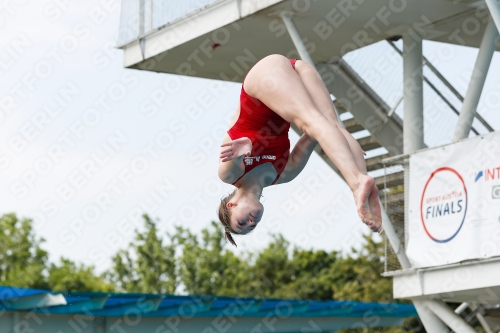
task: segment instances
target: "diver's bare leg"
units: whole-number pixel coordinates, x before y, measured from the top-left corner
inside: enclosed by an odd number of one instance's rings
[[[316,139],[330,159],[339,169],[353,193],[359,215],[364,222],[375,225],[374,218],[371,213],[369,205],[369,198],[374,186],[374,179],[366,174],[366,169],[360,170],[353,155],[349,142],[337,125],[328,120],[313,101],[300,77],[290,64],[288,59],[279,55],[272,55],[263,59],[251,69],[246,78],[244,88],[249,95],[260,100],[285,119],[294,123],[303,131]]]

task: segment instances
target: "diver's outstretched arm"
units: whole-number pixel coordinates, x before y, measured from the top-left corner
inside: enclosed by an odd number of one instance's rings
[[[306,134],[303,134],[298,141],[291,152],[286,166],[284,170],[278,179],[277,184],[285,183],[290,181],[297,177],[304,168],[308,161],[311,155],[318,143],[314,138]]]

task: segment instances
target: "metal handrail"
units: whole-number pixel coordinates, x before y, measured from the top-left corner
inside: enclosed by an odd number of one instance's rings
[[[424,55],[423,58],[423,64],[426,65],[461,102],[463,102],[464,98],[451,84],[432,64]],[[439,92],[435,86],[431,84],[427,77],[424,76],[424,81],[429,84],[429,85],[443,100],[458,116],[459,113],[443,95]],[[476,110],[476,117],[485,127],[489,132],[493,132],[494,130]],[[395,49],[398,54],[403,55],[401,50],[391,41],[387,40],[388,43]],[[472,129],[476,135],[480,134],[473,128]]]

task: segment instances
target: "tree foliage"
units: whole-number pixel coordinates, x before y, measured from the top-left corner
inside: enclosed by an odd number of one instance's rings
[[[45,239],[36,237],[31,219],[20,219],[13,213],[0,216],[0,284],[26,288],[49,289],[56,291],[110,291],[114,289],[112,285],[96,275],[92,266],[86,267],[82,264],[78,265],[68,259],[61,258],[60,265],[49,264],[47,252],[40,247]]]
[[[113,285],[103,279],[103,276],[97,276],[94,272],[94,267],[90,266],[86,267],[82,264],[77,264],[66,258],[60,258],[60,265],[51,264],[48,270],[48,276],[47,281],[49,289],[53,291],[67,292],[70,291],[100,291],[107,292],[114,291]]]
[[[364,245],[360,251],[353,250],[350,256],[334,251],[310,250],[292,248],[289,242],[280,235],[274,235],[272,240],[265,249],[258,253],[247,253],[237,256],[228,248],[216,222],[212,222],[209,228],[203,229],[200,238],[184,227],[176,227],[174,234],[167,234],[166,241],[159,235],[155,223],[145,214],[144,232],[137,231],[135,240],[113,257],[113,266],[108,275],[119,290],[137,292],[174,293],[179,288],[189,294],[199,294],[234,296],[246,296],[276,298],[292,298],[326,300],[330,299],[392,302],[391,280],[382,278],[384,249],[381,242],[377,242],[371,236],[364,236]]]
[[[182,254],[179,259],[179,276],[186,291],[192,294],[207,294],[216,295],[223,294],[232,295],[231,293],[244,277],[245,269],[247,265],[230,251],[224,251],[225,242],[220,233],[212,232],[216,229],[214,221],[212,224],[212,231],[207,229],[202,230],[201,241],[189,231],[183,228],[178,227],[177,230],[182,248]]]
[[[348,300],[370,302],[392,302],[392,280],[379,276],[384,267],[384,245],[370,236],[365,236],[362,248],[358,251],[352,249],[351,253],[332,252],[296,248],[280,235],[274,235],[267,247],[257,253],[236,254],[230,250],[216,222],[201,231],[201,237],[182,227],[175,227],[174,232],[161,235],[155,222],[148,216],[144,214],[144,228],[140,231],[136,230],[135,237],[128,247],[119,251],[112,258],[112,266],[104,275],[96,275],[93,267],[75,263],[63,257],[58,263],[48,263],[48,253],[40,247],[44,240],[35,236],[30,219],[18,219],[13,213],[0,217],[0,283],[13,286],[48,289],[56,291],[114,291],[152,293],[184,293],[202,295],[327,300]],[[421,328],[419,321],[414,319],[405,323],[406,327],[377,329],[377,332],[418,332]],[[355,329],[350,332],[370,332],[365,329]]]
[[[40,246],[44,240],[35,236],[32,227],[32,221],[28,219],[19,220],[15,214],[7,214],[0,217],[0,283],[4,285],[12,285],[20,287],[43,288],[47,286],[44,276],[48,254]]]
[[[41,248],[44,240],[35,236],[31,219],[18,219],[15,214],[6,214],[0,218],[0,280],[2,284],[36,288],[48,288],[58,291],[70,290],[77,291],[118,291],[173,294],[180,291],[192,294],[312,299],[323,300],[331,299],[392,302],[391,280],[379,277],[383,267],[383,246],[369,236],[364,236],[365,242],[360,252],[353,250],[349,257],[336,251],[308,250],[291,247],[289,242],[280,235],[275,235],[267,247],[258,253],[247,253],[237,256],[228,247],[216,222],[212,222],[209,228],[203,229],[200,238],[184,227],[176,227],[173,234],[160,235],[155,222],[144,214],[144,229],[136,232],[135,238],[126,249],[120,250],[112,259],[112,268],[102,276],[96,275],[93,267],[75,263],[63,257],[58,263],[48,263],[48,253]]]
[[[121,250],[112,258],[113,264],[112,270],[108,272],[108,276],[113,283],[119,289],[125,291],[131,291],[145,293],[174,293],[178,284],[178,278],[175,253],[176,240],[176,236],[167,235],[170,239],[170,244],[164,244],[163,239],[159,237],[155,223],[146,215],[144,215],[145,225],[145,232],[136,232],[135,242],[130,243],[129,248],[125,250]]]

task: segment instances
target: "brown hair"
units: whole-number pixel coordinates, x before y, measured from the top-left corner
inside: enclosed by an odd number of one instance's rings
[[[227,196],[222,198],[219,206],[218,213],[220,221],[224,228],[225,232],[224,234],[226,239],[232,244],[237,247],[237,246],[234,240],[231,235],[231,233],[236,234],[238,233],[231,228],[230,221],[231,213],[227,206],[227,205],[234,196],[236,194],[236,190],[235,190]]]

